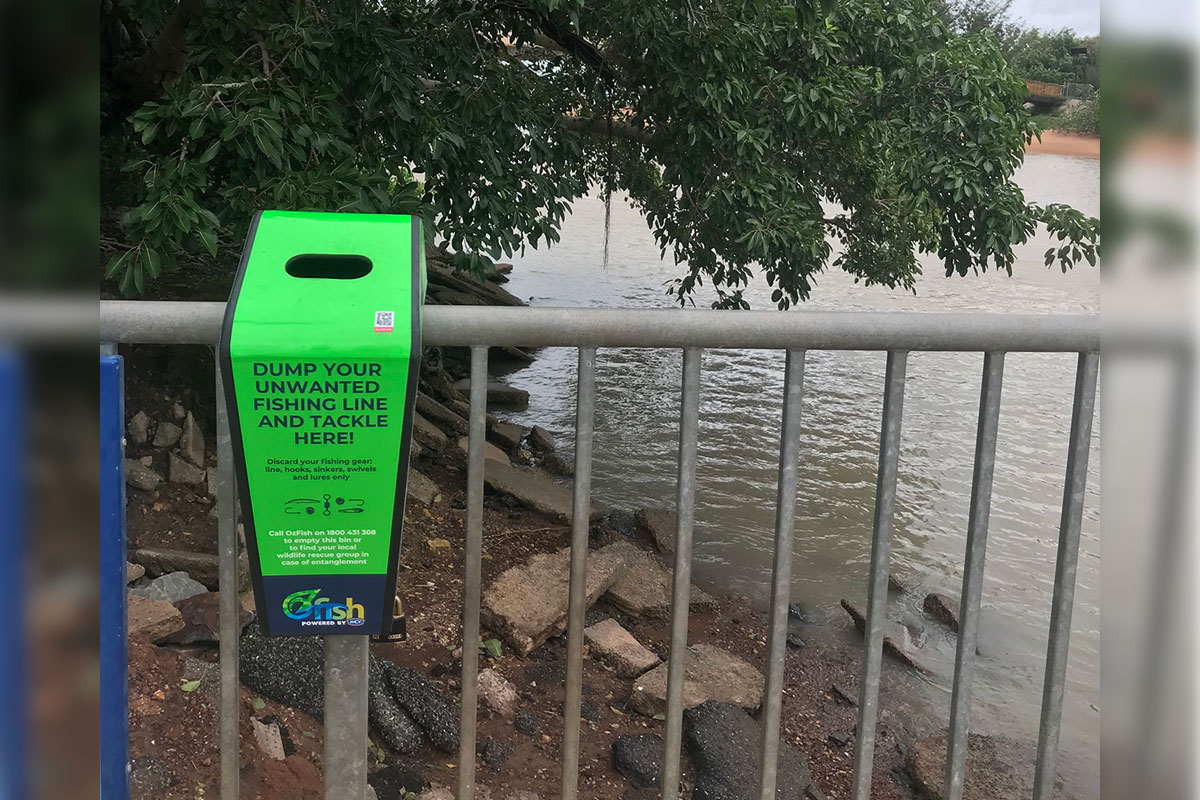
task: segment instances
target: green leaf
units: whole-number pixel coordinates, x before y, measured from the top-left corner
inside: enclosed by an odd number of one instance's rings
[[[212,141],[212,143],[196,161],[198,164],[205,164],[212,160],[220,149],[221,140]]]
[[[495,638],[481,641],[481,646],[487,654],[494,659],[499,659],[502,655],[503,650],[501,642]]]
[[[188,693],[196,691],[199,687],[201,682],[200,680],[191,680],[183,683],[180,688],[184,692],[188,692]]]
[[[211,255],[216,256],[217,252],[217,239],[215,233],[210,230],[199,230],[197,235],[204,247],[208,250]]]
[[[253,706],[255,710],[260,711],[264,709],[266,705],[265,701],[260,697],[253,697]]]

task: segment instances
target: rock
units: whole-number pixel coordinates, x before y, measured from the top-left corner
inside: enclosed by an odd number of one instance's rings
[[[185,657],[183,676],[188,680],[196,680],[200,681],[197,693],[213,704],[219,703],[220,697],[220,664],[189,657]],[[290,742],[286,736],[286,730],[283,730],[285,749],[290,748]]]
[[[145,575],[145,568],[141,565],[126,561],[126,574],[127,584],[131,584]]]
[[[408,498],[413,499],[427,506],[433,505],[435,499],[440,493],[438,486],[429,478],[418,471],[410,468],[408,472],[406,489]]]
[[[591,654],[598,660],[612,668],[617,676],[623,678],[633,678],[660,664],[660,659],[646,648],[615,620],[608,619],[584,629],[585,640],[590,646]]]
[[[632,539],[636,536],[638,528],[635,515],[631,512],[623,509],[613,509],[599,523],[600,529],[612,531],[628,539]]]
[[[496,713],[507,718],[511,718],[515,716],[519,702],[519,697],[516,689],[510,682],[492,668],[487,668],[479,672],[477,682],[479,695],[483,702]]]
[[[793,632],[788,632],[786,638],[786,645],[795,649],[801,649],[806,646],[806,642],[797,634]]]
[[[153,456],[149,455],[146,455],[137,460],[144,466],[149,467],[153,465],[154,461]]]
[[[389,761],[382,769],[368,775],[368,784],[375,789],[378,800],[407,800],[411,793],[420,792],[424,784],[423,768],[420,763],[397,759]],[[425,798],[425,794],[419,794],[418,798]],[[432,795],[439,800],[442,796]]]
[[[503,422],[494,422],[487,426],[487,437],[507,452],[519,447],[524,434],[523,428],[515,424]]]
[[[448,437],[442,430],[418,413],[413,414],[413,439],[424,447],[434,452],[441,452],[448,445]]]
[[[489,767],[493,769],[499,769],[512,754],[514,750],[513,746],[494,740],[489,740],[480,747],[481,752],[478,753]]]
[[[186,572],[176,571],[157,577],[145,586],[130,589],[129,594],[136,597],[162,601],[173,604],[185,599],[208,592],[208,588],[201,583],[191,578]]]
[[[554,482],[545,472],[490,460],[486,460],[484,482],[496,492],[511,496],[529,508],[564,523],[570,523],[573,515],[573,491]],[[606,512],[603,506],[592,500],[590,518],[595,521]]]
[[[573,477],[575,473],[574,463],[573,459],[567,457],[557,452],[553,452],[543,456],[541,460],[541,465],[545,469],[553,474],[559,475],[565,477]]]
[[[808,623],[810,620],[807,612],[801,604],[797,602],[791,602],[788,606],[788,617],[802,623]]]
[[[815,783],[811,783],[805,790],[805,800],[826,800],[826,796]]]
[[[676,533],[677,521],[675,512],[662,509],[644,508],[636,511],[636,517],[639,527],[650,536],[656,547],[662,553],[673,553]]]
[[[514,718],[514,727],[518,732],[528,736],[533,736],[540,730],[541,724],[541,720],[535,713],[525,709],[519,709]]]
[[[828,735],[826,742],[827,745],[834,749],[843,749],[847,747],[853,739],[851,735],[840,732],[835,732]]]
[[[958,614],[959,604],[947,595],[939,593],[930,593],[924,598],[923,607],[932,617],[945,624],[955,632],[959,631],[959,618]]]
[[[424,792],[417,796],[417,800],[455,800],[455,795],[451,790],[439,787],[437,788],[432,788]]]
[[[856,707],[858,703],[857,697],[852,693],[835,682],[831,687],[832,694],[842,702],[849,706]]]
[[[688,648],[685,669],[683,693],[684,708],[691,708],[710,700],[714,700],[753,710],[761,704],[763,688],[763,676],[756,668],[722,649],[709,645],[698,644]],[[665,712],[669,663],[665,662],[635,681],[630,699],[631,707],[649,717]]]
[[[161,599],[154,599],[132,594],[127,599],[127,634],[130,639],[143,639],[153,642],[159,642],[185,628],[185,622],[178,609],[168,601]]]
[[[556,451],[556,445],[553,436],[546,429],[536,425],[532,427],[528,436],[528,441],[531,448],[535,453],[547,453]]]
[[[996,798],[1032,797],[1036,754],[1033,747],[1010,739],[971,733],[968,738],[963,800],[992,800]],[[906,766],[920,796],[938,800],[943,799],[945,761],[947,748],[947,734],[942,732],[914,742],[907,751]],[[1062,792],[1056,789],[1054,797],[1062,797]]]
[[[506,464],[511,464],[510,459],[506,452],[492,443],[484,441],[484,456],[485,460],[491,460]],[[465,436],[458,439],[456,445],[459,450],[465,455],[469,452],[469,440]]]
[[[693,800],[749,800],[753,797],[759,765],[761,725],[738,706],[726,703],[709,701],[683,712],[684,742],[695,769]],[[777,768],[776,799],[793,800],[811,781],[806,756],[786,741],[780,741]]]
[[[206,477],[205,470],[186,461],[172,452],[169,456],[169,467],[168,474],[170,482],[193,485],[206,484]]]
[[[417,412],[444,430],[464,436],[469,433],[469,424],[468,420],[454,411],[425,394],[418,392],[415,405]]]
[[[157,427],[152,442],[152,446],[163,448],[173,447],[180,439],[182,432],[182,428],[174,423],[166,421],[162,421]]]
[[[129,421],[127,427],[127,432],[130,439],[136,444],[145,444],[149,436],[149,429],[151,421],[144,411],[138,411]]]
[[[487,387],[487,406],[510,408],[516,410],[523,410],[528,407],[529,395],[527,391],[496,382],[488,382]],[[461,392],[469,396],[470,386],[470,378],[464,378],[454,383],[454,387]]]
[[[172,414],[175,419],[182,420],[185,418],[187,413],[180,402],[174,402],[172,408]]]
[[[912,643],[907,628],[891,619],[884,621],[883,649],[905,664],[918,670],[925,674],[932,674],[931,670],[921,662]],[[857,629],[861,633],[865,631],[865,615],[862,610],[845,599],[841,599],[841,605],[851,616]]]
[[[888,592],[903,593],[907,591],[907,586],[904,581],[892,573],[889,573],[888,580]]]
[[[656,787],[660,785],[662,760],[664,749],[664,741],[660,735],[651,733],[618,736],[612,743],[612,758],[615,769],[638,785],[648,787]]]
[[[521,655],[527,655],[550,637],[565,631],[568,602],[569,564],[570,548],[549,554],[535,554],[524,564],[510,568],[497,577],[484,593],[481,612],[484,625],[499,634]],[[624,559],[617,555],[596,552],[588,555],[585,604],[590,607],[617,579],[625,567]]]
[[[193,580],[198,581],[209,589],[215,590],[219,589],[219,559],[215,554],[201,553],[169,548],[139,548],[132,553],[132,560],[144,566],[148,574],[154,577],[176,572],[186,572]],[[239,552],[237,591],[241,592],[250,588],[250,574],[248,556],[244,550]]]
[[[260,750],[269,758],[277,760],[283,760],[288,756],[284,748],[282,731],[280,725],[276,722],[267,723],[252,717],[251,722],[255,740]]]
[[[604,599],[621,610],[636,617],[669,619],[673,594],[673,573],[664,568],[654,555],[626,541],[619,541],[606,547],[600,551],[618,554],[626,560],[627,569],[604,595]],[[702,613],[716,611],[717,605],[715,599],[697,587],[692,586],[689,593],[689,612]]]
[[[202,429],[196,421],[192,413],[188,412],[184,420],[179,441],[181,455],[194,465],[201,467],[205,466],[205,454],[206,450],[205,441]]]
[[[130,459],[125,460],[125,480],[128,485],[144,491],[152,491],[158,488],[163,482],[162,476],[148,466]]]
[[[426,544],[429,550],[436,553],[445,552],[447,553],[451,551],[451,545],[448,540],[441,538],[434,538],[426,541]]]
[[[167,638],[167,643],[185,645],[200,642],[219,642],[220,613],[219,608],[219,592],[207,592],[178,601],[176,605],[185,623],[185,628]],[[253,615],[237,603],[239,632],[249,623]]]
[[[217,468],[213,467],[206,470],[206,482],[208,495],[216,499],[219,492],[219,473]]]
[[[128,764],[129,774],[130,797],[134,800],[147,800],[160,798],[175,782],[175,776],[167,764],[159,758],[148,755],[142,755],[133,758]]]

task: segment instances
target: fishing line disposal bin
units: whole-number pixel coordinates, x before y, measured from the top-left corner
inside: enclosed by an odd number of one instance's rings
[[[370,634],[390,638],[400,637],[403,620],[395,593],[421,343],[421,313],[426,283],[421,224],[417,218],[399,215],[264,211],[253,220],[224,318],[219,355],[232,439],[237,483],[260,626],[268,636]]]

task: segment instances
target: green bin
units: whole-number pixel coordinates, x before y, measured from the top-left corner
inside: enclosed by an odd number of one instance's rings
[[[236,474],[259,621],[267,635],[373,634],[392,638],[403,621],[395,592],[421,345],[421,315],[426,283],[421,224],[417,218],[397,215],[263,211],[254,218],[224,317],[219,355],[231,430]]]

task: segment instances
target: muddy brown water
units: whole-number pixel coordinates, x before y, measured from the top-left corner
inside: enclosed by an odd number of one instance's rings
[[[1035,741],[1037,732],[1076,357],[1068,354],[1011,354],[1006,362],[973,709],[973,729]],[[909,358],[892,565],[909,590],[890,599],[890,615],[917,630],[933,676],[903,675],[906,692],[889,698],[919,733],[944,727],[948,718],[955,638],[921,611],[927,592],[960,593],[982,362],[981,354],[915,353]],[[842,598],[865,601],[885,362],[884,353],[810,351],[806,368],[791,598],[810,608],[814,621],[804,635],[852,644],[859,641],[838,602]],[[770,579],[784,358],[780,351],[714,350],[704,353],[696,504],[695,567],[697,575],[765,601]],[[606,349],[598,353],[593,488],[599,500],[623,508],[674,504],[681,358],[677,351]],[[518,257],[508,289],[539,307],[670,307],[663,284],[681,271],[660,254],[639,213],[614,199],[607,266],[603,260],[604,203],[594,197],[578,202],[557,246]],[[1067,274],[1042,266],[1047,236],[1020,247],[1014,273],[945,278],[936,259],[926,258],[916,294],[859,286],[841,272],[821,275],[810,301],[797,310],[1029,313],[1097,313],[1100,287],[1098,270],[1085,266]],[[1098,796],[1099,682],[1099,426],[1096,422],[1083,527],[1063,730],[1064,782],[1080,796]],[[574,424],[575,351],[556,348],[544,350],[535,363],[502,378],[531,392],[530,408],[507,418],[527,425],[541,424],[569,448]],[[1099,162],[1051,155],[1029,155],[1017,179],[1032,202],[1067,202],[1091,214],[1099,214]],[[753,308],[772,308],[765,280],[746,292]]]

